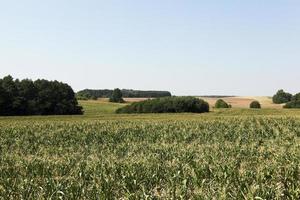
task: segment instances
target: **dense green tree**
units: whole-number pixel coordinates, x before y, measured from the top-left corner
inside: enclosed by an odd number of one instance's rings
[[[9,111],[11,108],[11,102],[9,100],[9,96],[8,92],[4,89],[2,85],[3,81],[4,80],[0,79],[0,115],[7,115]]]
[[[75,93],[69,85],[56,81],[38,80],[34,82],[31,80],[27,79],[20,81],[18,79],[14,80],[11,76],[7,76],[0,80],[0,115],[49,115],[56,114],[60,115],[65,114],[82,114],[82,107],[79,106],[77,101],[75,97]]]
[[[17,111],[16,109],[19,103],[18,98],[18,90],[16,84],[17,83],[13,80],[12,76],[7,76],[2,79],[2,88],[4,89],[5,93],[5,98],[6,106],[2,109],[4,109],[4,113],[8,114],[11,112],[16,113]],[[17,81],[18,83],[18,80]]]
[[[120,103],[124,103],[124,101],[122,97],[122,93],[120,89],[118,88],[114,89],[114,90],[109,100],[111,102]]]
[[[261,104],[257,101],[254,101],[250,103],[250,108],[259,109],[261,108]]]
[[[215,108],[229,108],[232,106],[227,103],[222,99],[218,99],[215,104]]]
[[[37,110],[36,105],[37,93],[37,89],[35,86],[33,81],[28,79],[23,79],[18,85],[19,95],[22,102],[22,105],[20,105],[19,110],[22,110],[22,113],[25,114],[31,115],[36,113]]]
[[[292,98],[292,100],[284,105],[284,108],[300,108],[300,93],[295,94]]]
[[[276,94],[274,95],[272,99],[273,99],[273,103],[278,104],[286,103],[290,101],[291,101],[292,97],[292,94],[288,93],[281,89],[282,90],[278,90]]]
[[[135,90],[127,89],[123,89],[121,90],[123,98],[150,98],[167,97],[171,96],[171,93],[167,91],[147,91]],[[85,100],[90,99],[105,98],[109,98],[112,96],[113,90],[104,89],[102,90],[96,90],[87,89],[77,92],[76,95],[77,99]]]
[[[300,99],[300,93],[295,94],[292,98],[292,101],[299,101]]]

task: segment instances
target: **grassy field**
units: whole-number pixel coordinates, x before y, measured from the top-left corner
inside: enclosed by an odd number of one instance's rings
[[[119,115],[113,114],[114,110],[123,105],[97,101],[80,101],[86,111],[84,116],[0,117],[0,199],[300,199],[300,110],[268,109],[255,110],[234,108],[215,110],[206,114],[157,114]]]
[[[79,101],[80,105],[84,107],[85,115],[90,115],[107,114],[114,113],[115,110],[123,106],[124,106],[124,104],[120,104],[116,103],[114,104],[104,101],[91,100],[87,101]]]

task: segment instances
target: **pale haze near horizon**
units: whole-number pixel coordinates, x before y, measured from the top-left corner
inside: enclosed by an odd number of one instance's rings
[[[10,74],[15,78],[29,78],[33,79],[42,78],[62,81],[71,85],[76,91],[87,88],[97,89],[108,88],[120,88],[150,90],[167,90],[176,95],[249,95],[261,96],[271,95],[281,88],[293,93],[300,92],[300,1],[293,0],[215,1],[185,1],[171,0],[161,1],[157,0],[151,1],[104,1],[90,0],[84,1],[74,0],[64,1],[52,0],[42,1],[34,0],[20,1],[13,0],[0,2],[0,77]]]

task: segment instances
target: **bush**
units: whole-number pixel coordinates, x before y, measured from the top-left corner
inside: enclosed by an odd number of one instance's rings
[[[293,101],[286,103],[287,104],[282,107],[284,108],[300,108],[300,100],[296,100],[298,101]]]
[[[292,98],[292,101],[300,101],[300,93],[295,94]]]
[[[286,104],[284,107],[285,108],[300,108],[300,93],[297,94],[293,96],[291,101],[287,103]]]
[[[113,92],[112,95],[109,100],[110,102],[119,103],[123,103],[125,102],[122,97],[122,93],[120,89],[116,88]]]
[[[261,108],[261,104],[257,101],[253,101],[252,103],[251,101],[250,108],[259,109]]]
[[[220,99],[218,99],[215,104],[215,108],[231,108],[231,105],[227,104],[224,100]]]
[[[164,98],[151,99],[140,102],[136,102],[126,106],[117,110],[116,109],[116,113],[178,113],[187,112],[198,113],[209,112],[209,104],[206,102],[200,99],[192,97],[162,97]]]
[[[291,101],[292,97],[292,94],[284,92],[284,90],[280,89],[282,90],[278,90],[278,92],[274,95],[272,99],[273,99],[273,103],[278,104],[286,103],[290,101]]]

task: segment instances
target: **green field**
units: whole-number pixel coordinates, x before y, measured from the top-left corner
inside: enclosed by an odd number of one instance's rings
[[[123,106],[124,106],[124,104],[112,103],[107,102],[103,101],[89,100],[91,101],[79,101],[80,105],[84,107],[85,115],[92,115],[107,114],[111,114],[115,112],[115,110]]]
[[[245,109],[214,110],[205,114],[160,114],[120,115],[114,114],[114,110],[123,105],[104,102],[90,101],[80,101],[86,111],[84,116],[45,116],[23,117],[0,117],[0,199],[300,199],[300,110],[268,109],[255,110]]]

